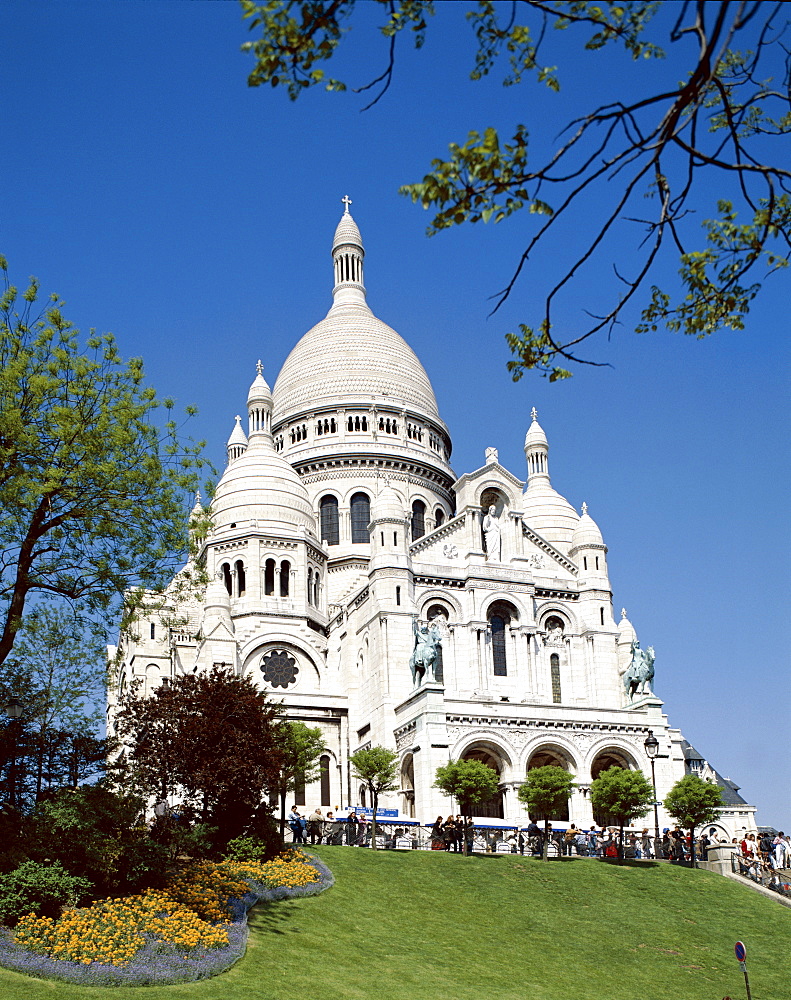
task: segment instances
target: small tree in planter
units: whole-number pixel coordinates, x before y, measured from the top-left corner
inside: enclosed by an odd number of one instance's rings
[[[364,783],[370,792],[372,805],[372,815],[371,846],[376,850],[376,821],[378,805],[378,797],[380,793],[399,790],[396,781],[396,764],[398,757],[396,753],[380,746],[377,746],[358,751],[349,758],[355,777]]]
[[[527,782],[518,789],[518,799],[527,805],[529,814],[544,820],[544,840],[542,854],[544,860],[548,859],[548,821],[565,807],[575,786],[572,775],[563,768],[554,764],[531,769],[528,773]]]
[[[497,773],[481,761],[473,760],[457,760],[438,768],[436,772],[434,786],[448,795],[456,798],[465,818],[473,813],[473,807],[489,800],[497,793],[499,782]],[[468,855],[468,842],[466,834],[463,839],[463,854]]]
[[[695,828],[716,821],[719,817],[719,813],[724,804],[719,786],[705,781],[694,775],[687,775],[674,785],[664,802],[666,810],[682,827],[690,830],[691,844],[691,865],[695,868]]]
[[[618,857],[623,860],[623,832],[625,824],[636,818],[645,816],[654,801],[652,786],[646,779],[641,771],[633,771],[614,766],[598,774],[600,775],[591,784],[591,800],[594,810],[608,814],[618,823],[620,831]]]

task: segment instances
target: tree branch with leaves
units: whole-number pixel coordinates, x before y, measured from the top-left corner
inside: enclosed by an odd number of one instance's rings
[[[556,93],[563,76],[543,55],[553,42],[570,61],[580,49],[603,59],[618,46],[637,64],[620,99],[595,103],[595,76],[589,79],[592,103],[571,119],[557,137],[546,132],[550,121],[525,119],[506,138],[494,126],[470,131],[465,141],[450,142],[448,157],[435,157],[422,180],[401,187],[401,193],[434,213],[428,235],[466,223],[498,223],[520,212],[525,226],[525,246],[508,280],[493,296],[494,314],[510,299],[552,236],[562,236],[564,249],[544,282],[536,315],[505,336],[514,356],[507,364],[515,381],[532,369],[554,381],[571,375],[570,365],[603,365],[589,353],[596,338],[627,322],[640,334],[665,329],[701,339],[720,329],[743,330],[750,306],[767,276],[787,266],[791,249],[791,172],[786,151],[791,124],[791,61],[788,57],[789,29],[785,5],[767,0],[688,0],[670,6],[649,1],[601,4],[572,0],[482,1],[469,10],[453,4],[454,16],[467,17],[478,45],[470,75],[474,81],[499,71],[506,88],[534,81]],[[244,18],[258,37],[242,47],[256,58],[249,85],[285,86],[293,100],[311,85],[345,91],[345,82],[327,77],[322,67],[350,37],[356,0],[323,3],[316,0],[241,0]],[[427,0],[378,0],[385,51],[381,69],[355,91],[376,90],[366,109],[381,100],[394,83],[397,41],[407,30],[417,48],[423,47],[436,7]],[[581,277],[599,260],[609,264],[613,277],[598,301],[578,303]],[[663,265],[675,260],[679,279],[669,287],[658,277]],[[684,67],[679,81],[661,60],[669,54]],[[594,220],[581,239],[581,219]]]

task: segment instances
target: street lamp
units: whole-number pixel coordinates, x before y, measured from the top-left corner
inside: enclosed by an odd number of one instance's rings
[[[653,735],[653,731],[649,730],[648,736],[644,742],[644,747],[651,764],[652,782],[654,798],[655,839],[654,844],[654,856],[657,860],[659,846],[660,842],[659,837],[657,793],[655,775],[655,760],[658,755],[660,745],[658,739]]]
[[[18,726],[16,725],[23,713],[23,704],[18,698],[12,697],[6,705],[5,710],[6,715],[10,722],[13,737],[12,744],[12,753],[8,779],[9,789],[9,801],[12,806],[16,805],[15,785],[16,783],[16,756],[18,736]]]

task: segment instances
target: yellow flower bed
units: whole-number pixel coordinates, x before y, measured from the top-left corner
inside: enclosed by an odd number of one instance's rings
[[[316,872],[301,852],[289,851],[269,863],[224,861],[220,863],[196,862],[182,870],[163,890],[149,890],[140,895],[97,902],[86,908],[66,910],[58,920],[29,914],[18,923],[14,936],[16,943],[34,953],[89,965],[94,962],[124,967],[144,945],[146,935],[153,935],[184,950],[185,957],[196,948],[217,948],[227,944],[228,899],[244,897],[248,890],[245,877],[264,883],[269,887],[306,885],[318,881]]]

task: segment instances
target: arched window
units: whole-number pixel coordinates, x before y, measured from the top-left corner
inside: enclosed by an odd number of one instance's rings
[[[291,569],[289,560],[285,560],[281,563],[279,577],[279,588],[281,597],[289,597],[290,568]]]
[[[309,566],[307,574],[307,598],[308,604],[313,604],[313,569]]]
[[[329,545],[335,545],[339,544],[339,527],[338,504],[337,497],[328,495],[321,498],[320,507],[321,539]]]
[[[306,802],[305,789],[304,781],[300,781],[297,777],[294,790],[294,804],[304,806]]]
[[[364,493],[357,493],[352,496],[350,504],[352,543],[364,543],[369,541],[368,529],[368,525],[370,521],[370,501],[368,495]]]
[[[445,515],[444,511],[441,507],[437,507],[435,511],[435,527],[441,526],[445,521]]]
[[[155,640],[156,636],[156,628],[155,623],[151,623],[150,626],[150,638],[151,640]]]
[[[230,596],[232,593],[232,581],[231,570],[229,564],[224,563],[221,568],[224,586]]]
[[[241,598],[245,596],[246,590],[246,576],[243,563],[241,560],[237,560],[235,564],[237,591],[237,596]]]
[[[560,667],[559,654],[551,654],[550,661],[551,675],[552,695],[553,703],[560,704],[562,699],[561,692]]]
[[[274,596],[275,592],[275,559],[266,559],[264,581],[265,585],[264,590],[265,596]]]
[[[359,803],[361,807],[366,808],[366,786],[361,784],[359,792]]]
[[[313,586],[314,588],[313,603],[314,607],[319,608],[320,606],[320,578],[318,570],[314,574],[314,582]]]
[[[330,757],[327,755],[322,755],[319,762],[320,772],[320,794],[322,806],[331,806],[330,763]]]
[[[516,617],[516,613],[512,606],[503,602],[497,602],[490,610],[488,616],[490,627],[492,651],[493,672],[495,676],[507,676],[507,634],[506,629],[512,619]]]
[[[490,619],[492,642],[492,649],[494,672],[494,676],[507,676],[507,670],[506,633],[505,635],[506,622],[505,618],[499,614],[493,614]]]
[[[421,537],[425,534],[425,516],[426,506],[424,502],[418,499],[413,502],[412,507],[412,540],[414,541]]]

